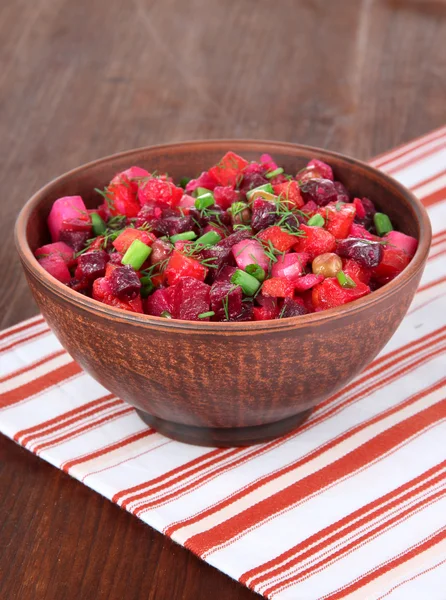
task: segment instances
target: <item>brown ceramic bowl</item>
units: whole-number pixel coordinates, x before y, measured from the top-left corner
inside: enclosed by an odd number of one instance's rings
[[[23,208],[16,225],[16,243],[27,279],[41,312],[64,347],[85,370],[113,393],[136,407],[141,418],[167,436],[189,443],[223,446],[255,444],[285,433],[296,427],[308,416],[315,404],[341,389],[372,360],[388,341],[404,317],[417,287],[427,258],[431,235],[429,220],[423,207],[411,193],[389,177],[365,164],[338,154],[314,148],[284,143],[246,140],[225,140],[172,144],[135,150],[108,157],[77,168],[51,182],[35,194]],[[356,196],[371,198],[391,219],[398,229],[419,239],[419,248],[409,266],[395,280],[368,296],[341,307],[309,315],[274,321],[238,323],[188,322],[135,314],[107,306],[74,291],[52,278],[36,261],[32,251],[49,241],[46,219],[53,201],[61,196],[80,194],[91,208],[99,199],[92,189],[105,187],[115,173],[135,164],[151,170],[167,171],[175,178],[196,174],[209,167],[230,149],[249,159],[258,159],[261,153],[268,151],[287,172],[296,172],[315,156],[333,165],[336,177]]]

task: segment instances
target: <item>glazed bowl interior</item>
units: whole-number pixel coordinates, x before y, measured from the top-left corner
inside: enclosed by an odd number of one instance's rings
[[[333,167],[335,178],[344,184],[352,197],[370,197],[378,209],[386,213],[397,229],[418,239],[419,245],[417,253],[407,269],[392,282],[370,295],[343,306],[318,313],[291,318],[297,324],[327,318],[337,313],[354,310],[358,305],[367,304],[374,301],[378,295],[389,293],[390,287],[400,284],[414,272],[425,259],[430,245],[430,224],[424,209],[411,193],[396,181],[366,164],[346,156],[316,148],[285,143],[253,140],[217,140],[202,142],[186,142],[138,149],[107,157],[82,166],[52,181],[34,195],[21,212],[16,228],[16,238],[19,252],[25,264],[31,265],[45,284],[55,288],[75,302],[86,303],[97,310],[115,313],[128,320],[163,321],[167,327],[183,325],[188,328],[243,329],[247,327],[262,328],[262,323],[224,323],[169,321],[156,317],[139,315],[108,306],[78,294],[47,275],[34,258],[33,250],[50,241],[46,220],[53,202],[59,197],[67,195],[81,195],[88,208],[95,208],[102,200],[94,188],[103,189],[115,174],[135,164],[151,171],[166,172],[177,181],[184,176],[194,177],[214,164],[229,150],[233,150],[249,160],[258,160],[262,153],[269,152],[286,172],[295,173],[306,165],[310,159],[316,157],[327,162]],[[282,327],[281,321],[276,321],[271,326]]]

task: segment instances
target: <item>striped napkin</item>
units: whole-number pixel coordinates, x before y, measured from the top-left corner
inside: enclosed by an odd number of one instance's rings
[[[213,449],[190,446],[169,440],[141,423],[134,410],[86,375],[62,348],[40,315],[5,331],[0,336],[0,429],[4,434],[145,521],[220,570],[268,598],[301,600],[370,599],[383,598],[445,600],[446,592],[446,236],[446,126],[371,162],[412,189],[428,208],[433,227],[433,245],[422,282],[404,322],[376,360],[345,389],[318,405],[307,422],[297,431],[269,443],[248,448]]]

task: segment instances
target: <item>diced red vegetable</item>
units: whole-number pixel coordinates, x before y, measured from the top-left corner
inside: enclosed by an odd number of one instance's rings
[[[225,155],[215,166],[209,169],[208,173],[222,186],[235,186],[238,182],[238,178],[240,177],[243,170],[249,163],[243,158],[231,151],[228,151]]]
[[[233,246],[232,251],[233,255],[238,267],[243,270],[250,264],[256,264],[266,271],[268,268],[269,260],[264,251],[262,244],[256,240],[250,239],[248,240],[243,240]]]
[[[379,264],[372,271],[372,276],[378,279],[378,280],[386,278],[394,278],[404,270],[410,261],[410,257],[403,249],[385,246],[383,250],[383,255]]]
[[[60,237],[60,233],[63,228],[63,222],[72,219],[82,219],[90,223],[90,217],[81,196],[66,196],[56,200],[53,204],[48,217],[48,225],[53,243],[59,241]]]
[[[113,241],[113,245],[115,249],[119,252],[123,254],[127,251],[135,239],[137,239],[148,246],[151,246],[157,238],[153,233],[142,230],[132,228],[128,228],[121,232],[117,238]]]
[[[352,204],[339,204],[330,204],[325,207],[318,210],[318,213],[325,219],[325,223],[324,227],[337,239],[344,239],[349,235],[350,229],[354,220],[356,212],[355,206]]]
[[[336,247],[336,239],[330,232],[320,227],[314,227],[303,225],[301,227],[305,234],[305,237],[296,238],[297,242],[293,247],[296,252],[306,252],[312,261],[317,255],[334,251]]]
[[[296,236],[289,233],[282,229],[278,226],[272,226],[260,232],[257,237],[267,246],[271,243],[274,248],[280,252],[285,252],[291,248],[296,242]]]
[[[281,277],[293,281],[299,278],[304,272],[305,268],[309,261],[309,255],[306,253],[290,253],[276,257],[278,261],[274,263],[272,267],[271,273],[273,277]]]
[[[37,249],[34,253],[37,259],[46,258],[52,256],[60,256],[68,267],[70,267],[74,265],[76,261],[74,257],[74,252],[72,248],[63,242],[56,242],[47,244]]]
[[[204,281],[209,270],[197,260],[182,253],[176,250],[173,250],[165,271],[165,275],[168,285],[172,285],[184,277],[191,277],[200,281]]]
[[[304,206],[304,202],[299,186],[297,182],[293,180],[273,185],[274,194],[280,197],[283,202],[290,208],[293,206],[300,209]]]
[[[65,284],[68,284],[71,278],[70,272],[64,259],[59,255],[53,254],[42,258],[38,259],[39,264],[49,273],[56,279]]]
[[[355,288],[342,288],[337,279],[338,278],[328,278],[314,287],[312,291],[312,299],[314,307],[316,311],[327,309],[342,305],[362,297],[370,293],[370,287],[358,281]]]
[[[173,208],[178,206],[184,194],[184,189],[177,187],[172,183],[164,180],[160,178],[152,177],[140,186],[138,192],[138,198],[141,205],[150,204],[155,204],[168,206]]]
[[[392,246],[399,249],[403,251],[411,258],[413,257],[417,249],[418,245],[418,240],[415,238],[398,231],[391,231],[383,237],[389,243],[389,247]]]
[[[296,292],[300,293],[309,290],[324,280],[324,276],[319,274],[308,274],[294,280],[294,287]]]
[[[287,279],[279,277],[272,277],[272,278],[265,280],[262,287],[262,292],[264,296],[269,296],[279,298],[292,298],[294,294],[294,286],[293,282]]]

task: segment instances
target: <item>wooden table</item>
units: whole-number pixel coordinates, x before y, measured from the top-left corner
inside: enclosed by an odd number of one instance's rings
[[[446,1],[442,0],[209,0],[35,0],[3,1],[0,14],[0,159],[1,169],[0,324],[3,328],[37,313],[13,247],[13,224],[18,211],[33,191],[58,174],[97,157],[138,146],[188,139],[231,137],[269,138],[322,146],[366,159],[446,123],[445,78]],[[256,598],[253,594],[76,481],[0,437],[0,599],[97,599],[216,600]]]

